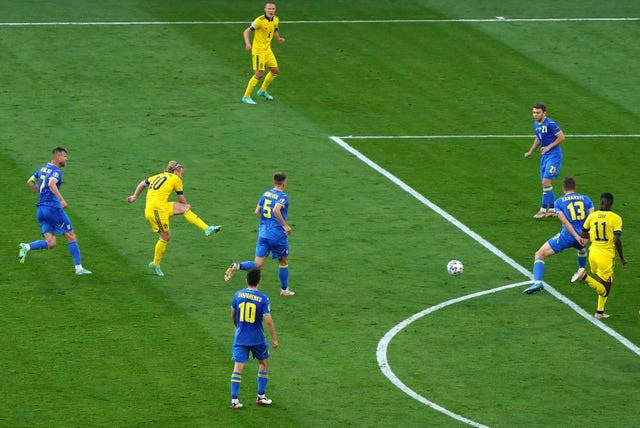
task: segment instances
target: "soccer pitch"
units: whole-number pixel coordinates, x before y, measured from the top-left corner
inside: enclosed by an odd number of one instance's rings
[[[298,2],[277,4],[285,45],[274,46],[282,71],[271,92],[277,100],[247,107],[239,101],[251,71],[240,33],[263,6],[256,2],[152,1],[127,0],[97,4],[67,0],[51,3],[6,2],[0,7],[3,62],[0,151],[4,160],[2,221],[7,226],[1,249],[0,305],[2,333],[0,426],[83,425],[221,426],[259,422],[271,426],[583,426],[636,424],[640,405],[634,397],[640,383],[640,326],[637,258],[639,213],[635,187],[640,129],[639,6],[633,1],[544,3],[411,1]],[[562,175],[575,176],[579,190],[594,198],[606,190],[615,194],[614,210],[624,218],[625,269],[617,268],[606,322],[593,321],[596,296],[585,284],[569,285],[576,258],[570,250],[547,260],[544,294],[525,296],[520,292],[530,281],[534,250],[561,228],[558,221],[530,219],[539,202],[538,160],[521,156],[532,143],[530,105],[541,100],[567,135]],[[251,212],[276,169],[290,176],[291,286],[297,293],[292,299],[279,299],[276,263],[266,262],[263,289],[270,297],[282,348],[273,352],[268,395],[275,401],[271,409],[254,407],[255,366],[248,365],[242,382],[242,411],[228,410],[232,327],[228,312],[233,292],[243,286],[242,274],[227,284],[221,278],[230,261],[252,258],[257,225]],[[16,263],[17,244],[39,238],[34,212],[35,196],[24,183],[57,144],[70,150],[62,189],[90,277],[75,277],[63,238],[52,251],[31,253],[24,266]],[[128,206],[125,199],[140,180],[161,170],[170,158],[185,164],[185,195],[201,218],[224,227],[209,240],[179,217],[172,220],[173,237],[163,262],[164,279],[146,271],[156,239],[142,216],[142,204]],[[462,259],[466,269],[459,278],[448,275],[444,266],[451,259]]]

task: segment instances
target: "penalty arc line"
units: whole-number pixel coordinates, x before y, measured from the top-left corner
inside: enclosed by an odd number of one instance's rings
[[[348,152],[395,184],[403,190],[444,218],[502,260],[531,280],[533,279],[533,275],[527,270],[504,253],[465,225],[398,178],[377,164],[339,137],[331,135],[330,140],[337,144]],[[596,319],[582,308],[548,284],[544,283],[546,291],[565,304],[581,316],[612,337],[634,353],[640,357],[640,348],[629,340],[608,326]],[[380,368],[386,376],[387,370],[391,373],[387,362],[384,367],[380,365]],[[393,384],[404,391],[404,389],[394,379],[387,376]],[[412,394],[408,394],[414,398]]]
[[[376,355],[379,367],[385,376],[397,387],[411,397],[431,408],[452,418],[469,425],[480,428],[486,428],[486,426],[451,411],[427,399],[411,389],[400,380],[390,368],[387,357],[387,352],[388,346],[392,339],[401,331],[407,327],[412,323],[425,316],[448,306],[467,300],[532,283],[529,281],[524,281],[470,294],[465,296],[452,299],[428,308],[411,316],[395,326],[385,334],[378,344]]]

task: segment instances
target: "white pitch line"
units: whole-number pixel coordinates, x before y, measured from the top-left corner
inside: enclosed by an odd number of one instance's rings
[[[370,20],[303,20],[281,21],[282,24],[358,24],[419,23],[436,24],[459,23],[503,23],[507,22],[536,23],[579,22],[606,22],[639,21],[640,17],[601,17],[583,18],[579,17],[557,18],[510,18],[500,17],[498,18],[442,19],[392,19]],[[98,21],[94,22],[70,21],[60,21],[58,22],[0,22],[0,27],[45,26],[120,26],[143,25],[238,25],[242,24],[248,25],[250,21]]]
[[[534,138],[534,134],[528,134],[524,135],[520,134],[509,135],[499,134],[486,134],[482,135],[412,135],[390,136],[353,136],[353,135],[337,137],[343,139],[475,139],[498,138]],[[565,134],[566,137],[573,138],[640,138],[640,134]]]
[[[411,389],[400,380],[390,368],[387,356],[388,345],[397,334],[415,321],[442,308],[470,299],[531,283],[531,281],[525,281],[475,293],[453,299],[428,308],[420,312],[415,314],[401,322],[388,331],[378,343],[376,355],[379,367],[383,373],[391,382],[408,395],[418,401],[435,410],[461,422],[476,427],[486,427],[486,426],[455,413],[427,399]]]
[[[428,207],[462,231],[495,255],[528,278],[533,279],[533,274],[526,269],[489,242],[441,208],[432,202],[398,178],[374,162],[356,149],[351,146],[339,137],[332,135],[331,140],[355,156],[373,169],[381,174],[422,203]],[[581,316],[608,334],[637,355],[640,356],[640,348],[629,340],[602,322],[597,320],[578,305],[545,282],[545,290],[559,300],[564,303]]]

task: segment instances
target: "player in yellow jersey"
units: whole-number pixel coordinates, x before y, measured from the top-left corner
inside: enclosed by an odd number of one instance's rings
[[[257,104],[251,97],[251,96],[260,79],[264,76],[265,68],[269,68],[269,72],[264,79],[260,89],[257,91],[257,95],[261,96],[270,101],[274,99],[267,91],[270,85],[280,72],[276,58],[271,49],[271,42],[274,37],[280,43],[285,43],[285,38],[281,37],[278,30],[279,19],[275,14],[276,8],[276,4],[268,1],[264,6],[264,14],[258,17],[244,30],[243,35],[246,50],[252,52],[252,62],[254,74],[250,79],[246,88],[242,101],[247,104]],[[250,39],[250,33],[254,32],[253,44]]]
[[[127,202],[132,203],[136,201],[144,189],[148,186],[145,209],[145,217],[150,224],[153,231],[159,234],[159,238],[155,246],[154,259],[148,266],[159,276],[164,276],[160,264],[168,243],[171,237],[169,223],[169,218],[176,215],[183,215],[185,219],[199,228],[208,236],[219,231],[222,227],[218,225],[208,225],[199,218],[191,209],[184,196],[182,179],[185,167],[172,159],[168,164],[164,172],[152,176],[141,181],[137,186],[133,194],[127,197]],[[177,195],[178,202],[169,201],[169,197],[174,191]]]
[[[585,221],[583,228],[582,237],[590,239],[591,243],[589,249],[589,263],[592,276],[587,274],[583,267],[572,277],[572,281],[585,280],[590,287],[595,290],[598,295],[597,310],[594,316],[597,320],[610,317],[604,311],[606,301],[609,295],[613,279],[615,255],[614,247],[618,253],[622,265],[626,265],[628,261],[624,258],[621,237],[622,229],[622,218],[610,210],[613,203],[613,195],[609,193],[603,193],[600,198],[600,209],[590,214]]]

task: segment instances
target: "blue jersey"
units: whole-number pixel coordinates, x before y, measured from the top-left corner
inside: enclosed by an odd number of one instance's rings
[[[284,191],[273,188],[265,191],[258,202],[258,206],[261,208],[260,215],[259,236],[263,237],[278,238],[276,237],[287,236],[282,226],[272,212],[276,205],[280,205],[281,207],[280,211],[285,221],[287,220],[288,204],[288,196]]]
[[[533,123],[534,132],[540,143],[540,147],[548,146],[556,140],[556,135],[560,132],[562,132],[561,128],[554,121],[547,117],[539,124],[535,119]],[[562,151],[559,144],[543,155],[544,156],[562,156]]]
[[[234,345],[251,345],[268,344],[264,332],[262,323],[263,315],[270,313],[270,302],[268,297],[263,293],[257,290],[246,288],[235,293],[232,302],[231,306],[235,313],[236,328],[234,339]]]
[[[562,212],[567,219],[571,224],[577,234],[581,234],[585,220],[589,214],[590,209],[593,209],[593,204],[590,198],[586,195],[573,192],[563,195],[554,202],[554,207],[557,212]],[[563,224],[563,232],[567,231]]]
[[[62,184],[62,171],[57,166],[50,163],[48,163],[43,166],[34,172],[33,177],[38,187],[39,195],[37,206],[48,206],[60,208],[62,207],[60,202],[56,196],[51,191],[48,185],[50,178],[57,179],[56,186],[59,190]]]

